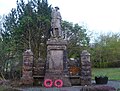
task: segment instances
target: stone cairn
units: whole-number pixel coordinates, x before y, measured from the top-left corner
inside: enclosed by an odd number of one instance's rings
[[[80,77],[81,85],[84,86],[91,85],[91,65],[90,56],[90,52],[89,54],[87,50],[83,50],[81,54],[81,68]]]
[[[23,62],[22,71],[22,75],[21,80],[23,85],[33,85],[33,79],[32,75],[33,63],[33,54],[31,50],[29,49],[30,50],[26,50],[23,54]]]

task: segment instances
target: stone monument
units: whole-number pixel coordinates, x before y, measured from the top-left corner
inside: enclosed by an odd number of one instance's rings
[[[59,9],[59,7],[54,7],[56,8],[52,8],[51,19],[52,17],[51,23],[52,33],[51,31],[51,36],[55,38],[60,38],[62,36],[61,25],[61,18],[62,20],[60,12],[58,11]]]
[[[47,45],[47,54],[46,69],[45,78],[43,79],[52,79],[53,83],[56,79],[61,79],[63,81],[63,85],[66,86],[71,86],[71,84],[69,80],[68,76],[66,76],[65,70],[66,66],[65,68],[66,60],[67,60],[66,57],[66,52],[65,54],[67,46],[67,41],[63,39],[62,40],[61,20],[61,16],[59,11],[58,13],[59,8],[58,7],[54,7],[56,8],[52,10],[51,17],[52,17],[51,24],[52,31],[51,34],[52,37],[49,40],[48,38]]]
[[[82,86],[89,85],[91,85],[91,65],[90,56],[90,52],[89,54],[87,50],[83,50],[81,54],[81,68],[80,77],[80,81]]]
[[[26,50],[23,54],[23,61],[22,74],[22,79],[21,77],[22,84],[27,85],[33,85],[33,78],[32,74],[33,66],[33,54],[31,50],[29,49],[30,50]]]

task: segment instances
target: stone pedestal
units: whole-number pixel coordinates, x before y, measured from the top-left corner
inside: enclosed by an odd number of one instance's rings
[[[83,86],[87,85],[91,85],[91,66],[90,57],[90,53],[87,52],[87,50],[83,50],[81,54],[81,68],[80,77],[81,85]]]
[[[32,85],[33,83],[32,71],[33,65],[33,54],[31,50],[26,50],[23,54],[23,61],[22,74],[22,79],[21,77],[22,84],[27,85]]]
[[[66,56],[65,54],[67,43],[68,42],[62,39],[51,39],[47,41],[47,57],[46,68],[45,79],[52,79],[53,83],[56,79],[62,79],[64,84],[64,86],[71,86],[71,84],[68,78],[64,76],[66,75],[64,70],[66,62]]]

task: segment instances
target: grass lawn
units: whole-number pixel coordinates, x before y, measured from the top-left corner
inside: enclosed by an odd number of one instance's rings
[[[0,86],[0,91],[22,91],[20,90],[14,89],[4,86]]]
[[[109,77],[109,80],[119,80],[120,82],[120,68],[92,68],[92,78],[93,80],[95,76],[104,76],[105,75]]]
[[[1,86],[0,87],[0,91],[4,91],[5,89],[5,87]]]

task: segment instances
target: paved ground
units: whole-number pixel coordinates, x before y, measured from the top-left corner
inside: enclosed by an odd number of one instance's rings
[[[57,88],[53,87],[55,88],[51,88],[37,87],[33,87],[29,88],[31,87],[27,88],[23,88],[22,91],[80,91],[81,87],[79,86],[75,86],[71,87],[67,87]],[[107,86],[111,86],[116,88],[116,89],[120,88],[120,81],[109,81],[107,85]],[[92,81],[93,84],[96,84],[94,83],[96,82]],[[119,89],[119,91],[120,91],[120,90]]]
[[[67,87],[57,88],[53,87],[55,88],[39,88],[38,87],[34,88],[25,89],[22,91],[80,91],[80,87]]]
[[[108,81],[108,84],[105,85],[110,86],[117,88],[116,89],[120,88],[120,81]],[[95,81],[92,82],[95,83]]]

